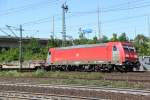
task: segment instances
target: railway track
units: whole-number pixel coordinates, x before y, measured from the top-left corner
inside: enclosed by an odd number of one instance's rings
[[[116,81],[120,81],[135,82],[144,82],[142,83],[146,82],[150,82],[150,73],[146,73],[148,72],[144,73],[122,73],[124,74],[120,73],[105,73],[101,75],[99,76],[101,77],[95,77],[97,78],[92,77],[91,79],[87,77],[86,79],[86,77],[82,78],[83,77],[75,78],[76,79],[91,80],[91,81],[94,80],[105,80]],[[10,81],[14,81],[14,82],[26,80],[30,79],[29,80],[35,79],[39,79],[41,78],[31,77],[24,77],[20,78],[18,77],[14,78],[16,77],[11,78],[1,77],[0,80],[3,81],[8,81],[6,80]],[[52,79],[57,80],[62,80],[69,79],[69,75],[64,77],[63,76],[49,77],[50,76],[46,77],[42,77],[41,80],[45,79],[46,81],[46,79],[51,80],[49,79],[54,80]]]
[[[138,89],[122,88],[113,88],[103,87],[87,86],[82,86],[66,85],[57,85],[41,84],[34,84],[22,83],[10,84],[4,83],[0,83],[1,86],[12,86],[25,87],[29,87],[33,88],[31,87],[42,88],[52,88],[59,89],[57,88],[62,89],[68,89],[79,90],[83,91],[81,90],[92,91],[100,91],[111,92],[120,93],[129,94],[142,95],[146,95],[144,96],[149,95],[150,97],[150,89]]]
[[[19,99],[24,100],[105,100],[103,99],[98,98],[84,97],[71,96],[63,95],[48,94],[38,93],[23,92],[11,91],[0,91],[0,99],[5,99],[3,98],[7,99],[6,98],[10,100],[10,99],[12,100],[16,99],[14,100],[21,100]]]
[[[105,74],[103,77],[104,80],[119,81],[135,82],[150,82],[150,72],[147,72],[143,73],[122,73],[124,74],[120,73],[115,73]]]
[[[7,97],[12,98],[18,95],[19,96],[15,98],[20,98],[24,99],[29,98],[40,98],[36,100],[69,100],[67,99],[50,99],[52,97],[67,98],[75,98],[70,100],[99,100],[103,99],[119,100],[149,100],[146,98],[150,98],[150,90],[133,89],[113,88],[100,87],[86,86],[78,86],[62,85],[58,85],[40,84],[36,84],[18,83],[14,84],[0,83],[0,97]],[[46,99],[47,97],[48,99]]]

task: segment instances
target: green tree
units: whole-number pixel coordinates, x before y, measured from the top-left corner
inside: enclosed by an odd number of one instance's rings
[[[118,38],[119,41],[124,42],[128,41],[128,39],[126,35],[126,33],[122,33]]]
[[[101,42],[104,43],[108,42],[109,40],[107,36],[103,35]]]
[[[136,36],[134,40],[134,46],[135,46],[137,50],[140,55],[148,55],[149,53],[149,43],[148,45],[149,41],[148,43],[148,38],[145,36],[141,34],[140,34]]]
[[[113,33],[112,38],[109,40],[114,42],[117,41],[118,41],[117,34],[115,33]]]
[[[93,36],[93,43],[96,43],[94,44],[98,43],[98,39],[96,35],[94,38]]]

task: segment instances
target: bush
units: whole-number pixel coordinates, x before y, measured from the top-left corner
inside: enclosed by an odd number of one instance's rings
[[[6,77],[19,77],[20,76],[18,72],[16,70],[14,71],[10,71],[6,72],[6,75],[5,73]]]
[[[43,77],[45,73],[46,72],[42,69],[39,69],[35,72],[35,76],[38,77]]]

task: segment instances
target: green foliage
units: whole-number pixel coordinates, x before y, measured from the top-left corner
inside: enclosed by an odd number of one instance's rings
[[[118,38],[118,41],[124,42],[128,41],[128,39],[126,35],[126,33],[122,33]]]
[[[139,55],[143,56],[146,55],[150,55],[150,44],[149,46],[150,42],[148,41],[150,41],[147,37],[141,34],[140,34],[136,36],[134,40],[134,45],[136,48],[139,54]]]
[[[8,62],[12,61],[12,58],[14,60],[18,60],[19,56],[19,50],[16,48],[12,48],[12,49],[0,51],[3,53],[0,53],[0,62],[4,62],[2,61]]]
[[[108,37],[104,35],[103,36],[100,42],[103,43],[105,43],[109,41]]]
[[[111,39],[110,40],[114,42],[117,41],[118,41],[117,34],[115,33],[113,33],[113,35]]]
[[[13,71],[1,71],[0,73],[0,77],[19,77],[21,75],[15,70]]]
[[[35,76],[38,77],[43,77],[45,73],[45,71],[41,69],[39,69],[35,72]]]
[[[48,41],[47,45],[45,46],[43,46],[39,45],[39,41],[36,39],[31,39],[27,45],[23,45],[23,56],[24,60],[41,60],[46,59],[49,48],[57,47],[61,47],[63,43],[63,41],[59,39],[54,39],[52,36]],[[91,39],[84,38],[71,40],[68,40],[65,42],[66,46],[79,45],[88,44],[105,43],[109,41],[120,41],[124,42],[129,40],[128,39],[126,35],[126,33],[122,33],[118,38],[116,33],[113,33],[113,35],[111,39],[109,40],[107,36],[103,36],[103,38],[102,39],[98,39],[96,36]],[[134,45],[136,48],[140,56],[141,55],[150,55],[150,39],[145,36],[141,34],[139,34],[133,41]],[[19,49],[17,48],[12,48],[10,49],[1,49],[0,52],[0,62],[8,62],[15,61],[19,59]]]

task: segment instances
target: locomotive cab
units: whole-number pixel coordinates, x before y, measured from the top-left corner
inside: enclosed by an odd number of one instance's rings
[[[110,42],[109,46],[113,49],[111,49],[112,52],[111,63],[115,65],[113,66],[115,66],[117,70],[122,71],[133,71],[133,69],[139,70],[140,66],[140,62],[139,61],[138,56],[134,47],[131,43],[127,42]]]
[[[134,68],[139,69],[140,65],[140,64],[135,48],[133,46],[128,44],[129,45],[125,44],[127,45],[123,45],[124,57],[123,63],[127,68],[132,69]]]

